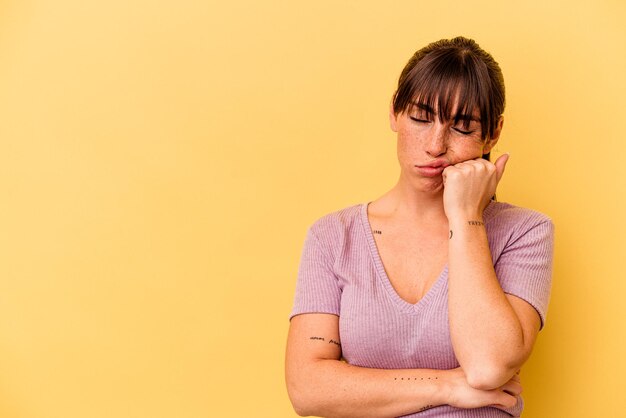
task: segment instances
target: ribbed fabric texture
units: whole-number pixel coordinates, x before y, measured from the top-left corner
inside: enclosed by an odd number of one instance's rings
[[[331,313],[339,316],[340,336],[343,357],[352,365],[373,368],[396,369],[412,368],[451,369],[459,366],[452,347],[448,322],[447,288],[448,270],[446,266],[428,292],[415,304],[408,303],[398,295],[387,276],[374,239],[367,215],[367,203],[362,203],[325,215],[312,224],[307,232],[299,268],[294,305],[289,318],[302,313]],[[507,204],[493,201],[486,208],[483,216],[495,270],[504,292],[520,297],[536,308],[544,327],[550,294],[554,227],[550,219],[541,213]],[[523,408],[523,399],[519,397],[517,405],[511,409],[503,410],[491,407],[472,409],[460,409],[445,405],[405,417],[519,417]]]

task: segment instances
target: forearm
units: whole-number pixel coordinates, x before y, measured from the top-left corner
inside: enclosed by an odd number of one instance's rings
[[[468,377],[469,383],[482,389],[489,389],[497,387],[510,379],[524,360],[519,358],[524,343],[522,327],[512,307],[499,284],[494,269],[485,228],[480,217],[459,217],[449,221],[452,235],[449,241],[449,271],[448,296],[450,329],[453,347],[458,360]]]
[[[449,384],[450,371],[425,369],[377,369],[357,367],[338,360],[321,359],[308,362],[300,367],[295,377],[297,382],[291,385],[290,396],[298,414],[303,416],[312,415],[328,417],[395,417],[413,413],[446,403]]]

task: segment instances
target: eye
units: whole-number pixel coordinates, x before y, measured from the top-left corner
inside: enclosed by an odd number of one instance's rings
[[[453,128],[455,131],[463,135],[470,135],[474,133],[475,131],[473,130],[469,131],[465,131],[457,128]]]
[[[422,119],[417,117],[410,116],[410,119],[416,122],[423,123],[429,123],[430,121],[426,119]]]

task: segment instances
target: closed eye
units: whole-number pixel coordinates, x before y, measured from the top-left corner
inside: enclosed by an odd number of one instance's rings
[[[474,133],[475,132],[474,130],[470,131],[465,131],[457,128],[453,128],[455,131],[461,134],[465,135],[469,135]]]
[[[429,123],[430,121],[425,119],[421,119],[411,116],[410,115],[410,119],[416,122],[425,123]]]

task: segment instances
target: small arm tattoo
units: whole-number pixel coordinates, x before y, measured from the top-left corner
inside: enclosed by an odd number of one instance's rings
[[[469,223],[467,224],[471,225],[480,226],[484,226],[484,222],[480,221],[475,221],[475,220],[473,221],[471,220],[467,222]]]
[[[427,405],[419,409],[419,412],[424,411],[428,409],[430,409],[434,407],[434,405]]]
[[[376,234],[382,234],[382,231],[380,230],[373,230],[373,233]]]
[[[340,342],[333,339],[331,339],[327,342],[330,344],[334,344],[340,347],[342,347],[341,346]],[[325,338],[316,336],[312,336],[308,339],[313,340],[325,341]]]
[[[341,347],[341,344],[339,342],[332,339],[328,342],[331,343],[332,343],[340,347]]]

